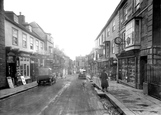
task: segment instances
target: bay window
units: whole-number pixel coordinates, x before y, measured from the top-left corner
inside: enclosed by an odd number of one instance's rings
[[[125,47],[127,47],[135,45],[140,45],[140,20],[138,19],[134,19],[128,23],[125,28],[126,32],[125,33],[125,39],[126,43],[125,41]]]

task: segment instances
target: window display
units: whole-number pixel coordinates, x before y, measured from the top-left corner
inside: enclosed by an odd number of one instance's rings
[[[135,79],[136,73],[135,75],[136,69],[135,59],[133,56],[132,58],[128,58],[120,59],[119,62],[119,79],[121,79],[121,80],[130,84],[134,84],[135,83]]]

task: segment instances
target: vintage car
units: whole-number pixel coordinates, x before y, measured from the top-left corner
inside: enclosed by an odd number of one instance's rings
[[[38,85],[48,85],[46,84],[51,85],[55,83],[56,83],[56,75],[52,73],[52,69],[50,68],[41,67],[38,69],[38,73],[37,80]]]
[[[86,71],[83,69],[81,69],[78,76],[78,79],[86,79]]]

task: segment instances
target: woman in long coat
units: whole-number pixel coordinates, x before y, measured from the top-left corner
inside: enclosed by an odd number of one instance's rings
[[[109,91],[107,89],[109,85],[108,82],[108,76],[106,72],[104,71],[106,70],[103,70],[100,76],[101,84],[102,90],[105,91]]]

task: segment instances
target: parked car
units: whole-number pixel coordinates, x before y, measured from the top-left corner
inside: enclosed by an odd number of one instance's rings
[[[37,78],[37,81],[38,85],[48,85],[46,84],[51,85],[55,83],[56,83],[56,75],[52,73],[52,72],[51,68],[40,67],[39,70]]]
[[[80,79],[86,79],[86,71],[84,70],[80,70],[78,77]]]

